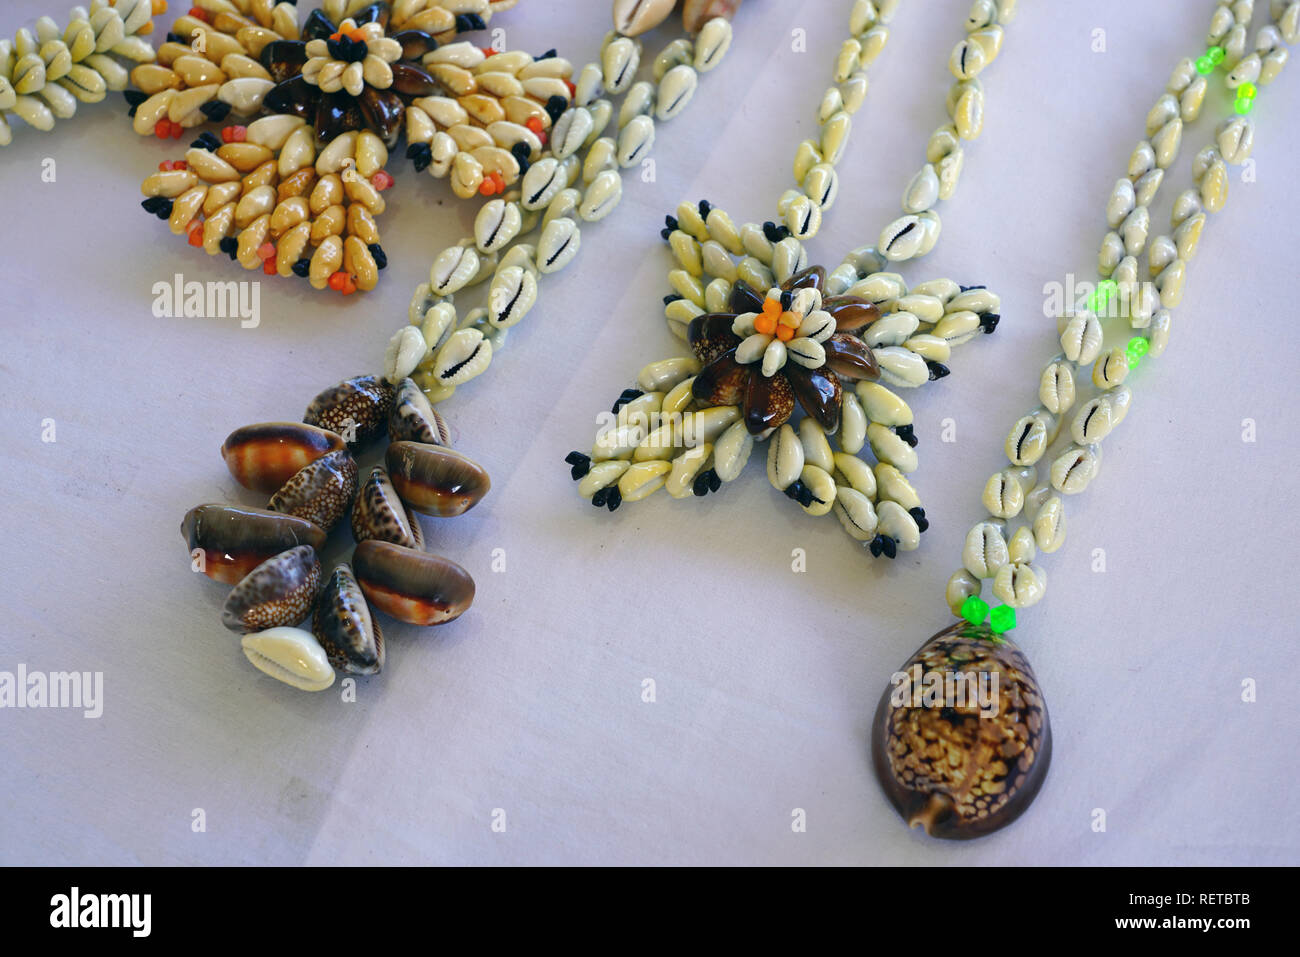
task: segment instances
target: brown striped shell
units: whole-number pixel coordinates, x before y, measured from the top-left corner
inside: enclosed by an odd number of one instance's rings
[[[412,509],[427,514],[444,517],[460,515],[478,503],[490,488],[490,480],[485,469],[467,456],[447,448],[409,441],[399,441],[389,445],[385,458],[390,478],[399,496]]]
[[[274,493],[305,466],[329,453],[344,448],[343,440],[338,434],[306,424],[291,422],[272,422],[244,426],[231,433],[222,445],[221,453],[232,476],[244,487],[268,494]]]
[[[386,429],[390,410],[393,406],[394,388],[380,376],[369,375],[350,378],[319,393],[309,405],[303,419],[304,423],[333,431],[342,436],[350,447],[355,449],[382,435]]]
[[[326,532],[310,520],[269,510],[238,505],[203,504],[188,511],[181,524],[181,533],[191,553],[192,561],[202,560],[202,570],[209,578],[234,586],[264,561],[298,545],[310,545],[314,550],[322,547],[326,538]]]
[[[375,466],[358,493],[351,517],[351,529],[355,541],[379,540],[418,550],[423,549],[423,530],[418,519],[401,500],[383,466]]]
[[[350,565],[343,563],[335,568],[319,597],[314,608],[311,630],[325,651],[331,665],[338,671],[353,674],[377,674],[382,670],[385,660],[385,646],[379,623],[375,621]]]
[[[358,582],[371,605],[401,621],[422,626],[442,624],[457,618],[471,606],[475,593],[475,584],[468,572],[456,563],[442,557],[375,540],[369,540],[358,544],[353,557],[353,568]]]
[[[259,632],[270,628],[296,625],[310,614],[321,582],[321,567],[314,549],[308,545],[301,545],[283,552],[258,565],[230,592],[223,607],[222,619],[227,628],[239,632]]]
[[[327,531],[333,528],[351,506],[357,491],[358,465],[345,448],[330,453],[304,467],[297,473],[270,498],[268,509],[308,519]]]

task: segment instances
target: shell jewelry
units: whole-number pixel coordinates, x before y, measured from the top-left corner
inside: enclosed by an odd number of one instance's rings
[[[845,153],[851,122],[867,91],[866,67],[883,48],[896,4],[859,0],[851,8],[850,33],[834,63],[835,80],[819,106],[820,137],[798,144],[793,172],[801,188],[788,190],[777,205],[783,222],[735,226],[726,212],[706,202],[682,204],[661,231],[678,266],[667,276],[674,292],[665,298],[668,327],[689,345],[693,355],[650,362],[616,401],[589,454],[574,451],[566,458],[581,495],[609,511],[665,488],[674,499],[708,495],[740,475],[756,443],[768,440],[767,473],[772,485],[814,517],[834,512],[847,533],[878,558],[916,549],[928,524],[919,496],[906,477],[918,466],[911,408],[894,392],[947,376],[951,349],[997,327],[999,298],[982,286],[964,287],[944,278],[909,287],[889,265],[926,254],[935,246],[940,228],[934,204],[951,196],[963,161],[963,143],[979,136],[984,97],[977,76],[997,55],[1015,3],[976,2],[948,66],[956,79],[946,99],[952,123],[935,131],[927,147],[927,162],[904,192],[904,216],[884,229],[877,248],[854,249],[832,273],[809,264],[803,241],[815,236],[839,192],[836,165]],[[872,467],[858,455],[868,444],[877,463]]]
[[[271,496],[266,508],[206,503],[188,511],[180,527],[195,570],[232,587],[223,609],[223,624],[242,635],[242,648],[252,664],[269,675],[306,691],[330,688],[336,672],[375,675],[385,666],[385,642],[372,608],[412,625],[439,625],[459,617],[471,606],[476,588],[470,574],[453,562],[424,550],[423,530],[416,512],[443,517],[458,516],[476,505],[491,487],[484,468],[449,447],[449,428],[410,379],[395,387],[376,376],[360,376],[326,389],[310,403],[302,422],[274,422],[245,426],[230,434],[220,450],[232,477],[245,487]],[[357,544],[351,563],[341,563],[326,577],[318,557],[330,531],[350,512],[350,531]],[[383,460],[362,480],[353,453],[387,432],[390,440]],[[310,616],[310,630],[297,627]]]
[[[610,214],[622,199],[623,171],[645,162],[654,144],[657,126],[677,116],[691,101],[700,77],[720,64],[732,42],[730,22],[717,16],[704,22],[693,39],[675,38],[657,55],[649,68],[654,81],[636,79],[642,56],[641,42],[615,32],[607,36],[598,61],[585,64],[571,85],[572,102],[548,101],[546,114],[535,113],[522,122],[488,124],[488,135],[526,138],[532,159],[524,162],[518,186],[501,196],[503,183],[489,187],[477,158],[479,151],[456,153],[456,128],[434,134],[431,147],[432,162],[451,174],[453,189],[464,197],[476,191],[489,198],[476,217],[473,234],[434,256],[428,282],[418,286],[411,300],[408,325],[395,333],[391,342],[423,340],[410,354],[417,365],[386,370],[391,382],[411,374],[434,403],[448,399],[458,387],[486,371],[494,354],[504,347],[509,330],[536,307],[541,279],[570,265],[580,250],[583,224],[596,223]],[[472,308],[457,294],[486,283],[483,304]],[[443,103],[444,115],[431,114],[433,125],[442,127],[460,115],[455,103]],[[518,70],[526,89],[533,68],[556,70],[547,59]],[[688,4],[692,11],[735,7],[716,2]],[[505,109],[522,108],[516,98],[506,98]],[[488,67],[513,54],[499,54],[486,60]],[[408,121],[408,140],[416,140]],[[615,116],[615,99],[623,98]],[[525,157],[516,142],[516,156]]]
[[[129,76],[121,60],[144,64],[154,61],[154,49],[143,37],[153,31],[152,17],[167,10],[166,0],[92,0],[88,8],[74,7],[64,30],[50,17],[38,18],[35,37],[25,28],[18,30],[13,41],[0,40],[0,146],[8,145],[12,140],[11,113],[38,130],[51,131],[56,120],[74,117],[78,102],[95,103],[104,99],[109,90],[125,90]]]
[[[914,686],[937,674],[993,674],[999,681],[997,717],[984,719],[975,708],[925,708],[888,688],[876,712],[871,741],[875,770],[888,797],[907,822],[941,838],[972,838],[1008,825],[1031,803],[1046,775],[1052,754],[1047,706],[1026,656],[1005,635],[1017,625],[1017,612],[1042,600],[1047,579],[1036,555],[1057,551],[1065,541],[1065,499],[1084,491],[1100,471],[1102,440],[1127,416],[1134,395],[1125,380],[1144,359],[1161,356],[1168,344],[1172,309],[1180,303],[1187,264],[1195,254],[1208,214],[1221,212],[1226,202],[1229,166],[1246,162],[1253,148],[1254,123],[1250,116],[1259,91],[1276,78],[1300,35],[1300,1],[1270,0],[1270,22],[1258,31],[1254,51],[1247,54],[1247,32],[1253,13],[1253,0],[1215,6],[1204,55],[1181,59],[1146,119],[1144,135],[1106,203],[1107,232],[1100,247],[1098,288],[1058,321],[1061,353],[1046,364],[1037,383],[1040,405],[1013,425],[1004,444],[1009,466],[988,479],[982,496],[989,515],[972,527],[965,540],[961,566],[947,582],[946,603],[959,620],[928,640],[904,668]],[[1219,69],[1235,97],[1233,114],[1218,125],[1211,142],[1193,159],[1193,185],[1175,199],[1170,234],[1149,238],[1150,206],[1179,151],[1184,126],[1198,119],[1210,78]],[[1124,347],[1104,348],[1102,320],[1125,316],[1134,333]],[[981,593],[986,580],[998,605],[992,609]]]
[[[142,183],[143,207],[212,255],[222,251],[248,269],[309,279],[314,287],[348,294],[373,289],[386,262],[374,221],[385,205],[379,194],[394,184],[384,165],[405,128],[411,136],[408,152],[420,166],[430,138],[450,137],[457,170],[452,186],[473,181],[471,193],[503,189],[542,147],[532,129],[544,130],[569,105],[568,63],[552,55],[486,52],[465,41],[440,46],[437,38],[483,27],[493,11],[513,4],[473,0],[449,5],[328,0],[299,24],[295,5],[264,0],[202,0],[173,26],[156,62],[136,67],[128,94],[135,131],[166,140],[204,123],[269,114],[253,122],[199,135],[183,159],[166,161]],[[430,113],[450,123],[436,130]]]

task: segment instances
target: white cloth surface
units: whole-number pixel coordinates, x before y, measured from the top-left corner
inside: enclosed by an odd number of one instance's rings
[[[390,665],[345,704],[338,693],[300,694],[252,669],[219,619],[226,588],[192,573],[177,525],[195,503],[263,501],[233,484],[217,453],[225,434],[245,423],[299,418],[312,395],[345,377],[374,371],[435,251],[466,233],[474,210],[399,156],[381,230],[391,264],[376,292],[346,300],[277,278],[261,283],[262,324],[153,316],[154,282],[259,278],[196,251],[138,208],[140,179],[184,148],[133,135],[119,94],[43,135],[20,125],[0,156],[3,410],[0,451],[6,481],[0,566],[6,590],[0,669],[103,671],[105,704],[98,721],[70,711],[0,710],[0,861],[7,863],[220,864],[1195,864],[1300,862],[1293,747],[1297,710],[1281,650],[1293,644],[1296,439],[1294,308],[1300,67],[1258,96],[1254,182],[1233,171],[1228,208],[1207,226],[1167,353],[1133,373],[1134,410],[1105,445],[1105,472],[1086,494],[1066,501],[1070,540],[1045,561],[1050,590],[1015,631],[1047,693],[1056,740],[1052,769],[1037,802],[1015,826],[974,843],[941,843],[905,829],[872,777],[866,737],[888,675],[949,618],[942,595],[1011,421],[1035,405],[1039,368],[1058,348],[1043,307],[1045,283],[1093,279],[1104,204],[1176,59],[1202,51],[1211,2],[1023,2],[997,63],[984,74],[988,115],[932,255],[903,269],[910,282],[940,276],[989,285],[1003,297],[1001,326],[954,353],[950,377],[915,394],[921,491],[932,526],[918,552],[874,562],[831,519],[809,520],[767,484],[759,454],[740,480],[702,501],[656,497],[610,515],[579,500],[562,457],[591,443],[596,420],[648,360],[680,353],[661,316],[670,257],[657,232],[678,201],[706,198],[741,220],[771,218],[846,31],[849,0],[750,0],[738,16],[734,49],[682,116],[659,130],[656,182],[629,177],[620,209],[584,233],[578,261],[555,279],[488,371],[444,405],[461,448],[491,470],[493,491],[464,518],[425,522],[433,548],[467,567],[479,584],[474,609],[451,626],[425,631],[385,620]],[[942,116],[948,51],[960,35],[966,0],[903,3],[841,167],[841,196],[811,250],[829,268],[851,247],[874,243]],[[579,66],[595,54],[610,21],[605,0],[527,0],[494,20],[510,47],[557,48]],[[1218,80],[1152,215],[1160,233],[1192,162],[1229,106]],[[61,5],[17,0],[0,14],[6,35]],[[347,558],[347,531],[333,535],[327,558]],[[806,549],[807,573],[791,572],[792,550]],[[791,52],[793,29],[807,31],[807,53]],[[1246,678],[1258,683],[1258,701],[1241,701]],[[956,442],[940,441],[943,420],[955,421]],[[44,159],[56,160],[56,182],[41,180]],[[43,420],[55,420],[57,441],[42,442]]]

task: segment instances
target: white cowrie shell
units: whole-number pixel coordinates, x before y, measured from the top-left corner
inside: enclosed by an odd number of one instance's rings
[[[693,275],[698,276],[702,274],[703,270],[702,253],[700,243],[688,234],[680,229],[672,232],[669,237],[669,245],[674,258],[681,268]]]
[[[856,540],[866,543],[875,537],[878,524],[877,512],[869,498],[854,488],[839,485],[836,492],[833,509],[847,533]]]
[[[613,170],[618,168],[617,155],[617,142],[609,137],[601,137],[589,147],[587,154],[582,163],[581,175],[585,183],[590,183],[602,172],[606,170]],[[561,179],[561,183],[566,183],[567,178],[562,172],[557,174]],[[576,155],[568,159],[576,160]]]
[[[1179,194],[1175,200],[1171,214],[1171,225],[1176,227],[1182,223],[1190,217],[1204,212],[1204,208],[1201,203],[1199,192],[1195,189],[1188,189]]]
[[[840,161],[847,145],[852,125],[851,115],[846,111],[841,111],[833,115],[822,127],[819,142],[820,152],[825,162],[835,165]]]
[[[639,461],[629,467],[619,479],[618,488],[623,502],[628,503],[639,501],[654,493],[664,486],[671,468],[670,462],[662,460]]]
[[[939,187],[937,195],[940,200],[950,200],[955,193],[964,163],[964,149],[957,148],[938,161],[936,168]]]
[[[906,287],[898,273],[875,272],[858,281],[848,290],[847,295],[864,299],[880,307],[906,294]]]
[[[946,308],[949,302],[961,293],[961,288],[956,282],[948,278],[938,278],[919,283],[912,287],[909,294],[913,295],[933,297],[938,300]]]
[[[587,108],[579,106],[572,108],[561,115],[552,128],[550,140],[552,154],[558,159],[563,159],[582,148],[594,126],[594,121],[591,113]]]
[[[897,503],[889,500],[882,500],[875,505],[878,519],[876,533],[894,539],[899,551],[912,551],[920,546],[920,530],[914,518]]]
[[[945,588],[945,599],[953,614],[960,617],[961,609],[967,599],[980,593],[980,584],[978,580],[963,568],[954,573],[950,578]]]
[[[328,660],[326,653],[312,633],[300,628],[282,626],[244,635],[241,639],[241,648],[248,659],[257,669],[278,680],[304,691],[324,691],[334,684],[335,673]]]
[[[984,98],[982,90],[975,86],[962,83],[957,87],[963,87],[950,112],[954,126],[959,136],[964,140],[970,141],[976,139],[982,133]]]
[[[1194,77],[1198,76],[1194,61],[1189,57],[1185,57],[1177,63],[1166,86],[1167,91],[1177,94],[1187,87]]]
[[[655,118],[661,122],[666,122],[676,117],[692,99],[698,86],[698,75],[693,67],[683,64],[674,67],[667,72],[659,84],[655,113]]]
[[[814,465],[828,473],[834,470],[834,455],[825,432],[817,422],[809,416],[800,421],[798,431],[800,443],[803,449],[805,462]]]
[[[802,181],[801,186],[806,196],[819,206],[822,212],[830,211],[838,194],[838,175],[833,166],[827,163],[819,163],[810,168]]]
[[[1036,556],[1037,550],[1032,531],[1026,526],[1022,526],[1015,531],[1010,540],[1008,547],[1010,564],[1031,563]]]
[[[805,463],[805,457],[801,442],[792,427],[787,423],[779,428],[770,441],[767,468],[767,472],[770,483],[778,490],[783,491],[799,478]]]
[[[1008,460],[1014,465],[1025,466],[1036,464],[1045,452],[1051,440],[1052,422],[1047,414],[1031,413],[1018,420],[1009,432],[1004,447]]]
[[[522,224],[522,218],[518,204],[513,202],[508,203],[498,198],[490,201],[483,206],[476,217],[474,229],[476,245],[481,252],[487,253],[498,251],[506,246],[519,234]]]
[[[861,66],[868,66],[875,60],[883,49],[888,39],[889,31],[885,26],[879,24],[868,29],[860,36],[861,50],[858,59]]]
[[[391,338],[387,346],[384,363],[386,380],[395,385],[412,373],[430,351],[429,345],[418,327],[408,325],[397,331]]]
[[[1180,304],[1182,296],[1186,272],[1186,265],[1184,261],[1176,258],[1165,266],[1156,277],[1155,285],[1160,297],[1160,304],[1166,308],[1174,308]]]
[[[581,240],[581,233],[576,223],[567,217],[560,217],[550,222],[544,229],[537,245],[537,263],[539,271],[544,274],[558,272],[570,263],[577,254]]]
[[[489,322],[497,328],[506,329],[518,323],[537,301],[537,280],[530,271],[517,266],[498,270],[493,278],[488,298]]]
[[[843,295],[857,279],[857,271],[849,264],[843,263],[828,274],[825,288],[828,295],[833,296]]]
[[[714,448],[714,471],[722,482],[729,482],[738,477],[747,462],[754,445],[753,438],[743,420],[730,425],[718,440]]]
[[[608,215],[618,204],[622,197],[622,178],[617,172],[608,170],[601,173],[587,189],[578,212],[582,219],[587,222],[596,222]]]
[[[862,449],[866,441],[866,434],[869,423],[861,402],[852,392],[844,391],[842,401],[839,443],[844,452],[855,455]]]
[[[762,354],[761,370],[762,375],[769,378],[785,365],[787,358],[787,349],[785,343],[778,339],[773,338],[767,344]],[[736,356],[739,362],[739,351]]]
[[[580,106],[588,107],[605,94],[602,69],[595,64],[589,63],[581,69],[575,82],[575,89],[574,102]]]
[[[892,346],[873,350],[881,369],[881,378],[884,383],[897,387],[910,388],[918,387],[930,380],[929,368],[921,357],[907,349]]]
[[[651,117],[643,115],[634,118],[623,128],[618,137],[616,152],[619,167],[628,168],[642,161],[650,152],[654,145],[656,128],[654,121]]]
[[[1053,361],[1046,366],[1040,378],[1039,393],[1040,401],[1048,411],[1058,415],[1064,414],[1071,408],[1075,400],[1076,390],[1072,368],[1062,357]]]
[[[1180,117],[1175,117],[1167,122],[1151,139],[1151,146],[1154,153],[1157,167],[1163,169],[1167,169],[1177,156],[1181,143],[1183,123]]]
[[[921,334],[911,337],[903,343],[903,347],[919,355],[928,362],[946,363],[949,359],[951,354],[951,347],[945,339],[929,334]]]
[[[1216,213],[1222,210],[1226,202],[1228,190],[1228,174],[1226,165],[1221,158],[1216,157],[1208,167],[1199,184],[1199,193],[1202,204],[1207,212]]]
[[[738,278],[735,264],[731,257],[719,242],[711,239],[699,245],[702,265],[704,273],[724,280],[729,288]],[[717,311],[728,311],[725,309]]]
[[[1162,94],[1148,114],[1146,120],[1145,134],[1149,139],[1171,120],[1179,115],[1179,103],[1177,97],[1167,92]]]
[[[949,124],[937,128],[931,135],[927,142],[926,157],[928,163],[935,164],[961,147],[961,142],[954,127]]]
[[[923,240],[917,252],[918,257],[927,255],[937,243],[941,229],[941,221],[937,213],[931,209],[918,214],[923,230]]]
[[[850,37],[843,42],[836,56],[833,73],[833,77],[837,83],[845,81],[858,70],[861,65],[862,44],[860,40]]]
[[[1178,258],[1177,248],[1172,238],[1166,235],[1159,235],[1151,243],[1147,252],[1149,273],[1157,276],[1165,267]]]
[[[918,466],[917,452],[892,430],[878,423],[872,422],[867,429],[867,439],[876,457],[880,462],[891,465],[904,474],[915,471]]]
[[[826,360],[825,350],[821,343],[812,338],[806,337],[797,337],[789,342],[786,346],[786,350],[789,360],[810,369],[817,369],[824,365]]]
[[[979,579],[992,578],[1009,559],[1008,548],[1001,529],[998,525],[991,522],[982,522],[975,525],[966,536],[962,554],[964,567],[974,576]]]
[[[1254,124],[1248,117],[1236,116],[1221,125],[1217,134],[1217,144],[1224,161],[1231,165],[1240,165],[1248,159],[1253,149]]]
[[[639,423],[629,423],[603,429],[597,434],[592,450],[591,457],[594,461],[625,458],[632,455],[634,451],[646,438],[647,430],[645,426]]]
[[[918,213],[931,208],[938,201],[940,184],[938,175],[933,164],[927,163],[914,176],[905,190],[902,202],[903,211],[910,214]]]
[[[998,311],[1001,304],[1000,297],[985,287],[975,287],[961,292],[946,303],[945,310],[950,313],[968,310],[981,315]]]
[[[837,490],[835,481],[827,471],[810,463],[804,466],[799,477],[812,496],[812,501],[806,506],[800,505],[806,513],[814,517],[819,517],[828,513],[832,510]]]
[[[824,124],[832,116],[843,109],[843,94],[838,86],[831,86],[825,92],[819,105],[817,118],[819,124]]]
[[[1001,601],[1013,608],[1023,608],[1031,606],[1040,601],[1045,592],[1045,577],[1042,572],[1028,563],[1010,562],[1000,568],[994,577],[993,592]]]
[[[578,491],[581,496],[588,499],[592,498],[597,491],[615,483],[631,464],[624,460],[610,459],[593,463],[588,472],[579,482]]]
[[[865,72],[858,71],[839,84],[843,111],[852,115],[860,109],[864,101],[869,85],[869,81]]]
[[[1099,357],[1095,362],[1092,373],[1092,378],[1094,385],[1103,390],[1112,388],[1122,383],[1128,374],[1129,366],[1127,355],[1124,349],[1115,347]]]
[[[801,182],[810,170],[815,166],[825,162],[817,143],[811,140],[804,140],[797,146],[793,168],[794,177],[796,181]]]
[[[457,314],[454,305],[449,302],[438,302],[428,307],[418,327],[431,353],[441,347],[456,327]],[[427,288],[427,284],[422,284],[422,288]]]
[[[966,80],[978,76],[990,59],[982,45],[968,37],[958,42],[951,53],[948,65],[951,74],[958,80]]]
[[[1118,231],[1124,242],[1125,251],[1127,255],[1137,255],[1145,247],[1150,227],[1150,214],[1147,207],[1136,207],[1128,215],[1120,226]]]
[[[917,255],[925,241],[925,230],[918,215],[907,215],[897,219],[885,227],[880,236],[877,249],[892,263],[910,259]]]
[[[804,239],[814,237],[819,230],[822,219],[822,208],[815,202],[807,196],[799,196],[786,207],[785,214],[785,222],[791,233],[796,239]]]
[[[1121,385],[1107,394],[1106,398],[1111,408],[1111,423],[1112,429],[1120,424],[1127,415],[1132,403],[1132,391],[1129,387]]]
[[[1136,179],[1150,170],[1156,167],[1156,160],[1154,151],[1150,142],[1143,139],[1135,148],[1129,159],[1128,174],[1131,179]]]
[[[653,113],[656,97],[656,87],[648,81],[639,81],[633,85],[625,96],[618,115],[618,126],[621,131],[635,117]]]
[[[914,423],[914,418],[911,410],[907,403],[888,389],[878,383],[863,380],[857,383],[855,391],[868,419],[887,427],[910,425]]]
[[[705,23],[695,38],[694,69],[703,74],[713,69],[722,61],[729,49],[732,41],[733,31],[730,22],[722,17],[714,17]]]
[[[1066,528],[1063,501],[1059,496],[1053,494],[1046,498],[1037,510],[1032,525],[1035,542],[1039,550],[1045,553],[1052,553],[1059,549],[1065,540]]]
[[[705,301],[704,312],[717,313],[726,312],[734,283],[723,278],[716,278],[705,287]]]
[[[694,357],[675,357],[649,363],[639,371],[636,384],[643,392],[667,392],[685,380],[698,374],[701,367],[699,362]]]
[[[737,265],[737,274],[739,279],[743,280],[754,289],[767,288],[775,283],[776,279],[771,270],[757,259],[751,256],[747,256]]]
[[[937,322],[943,317],[945,310],[945,302],[936,296],[923,293],[919,293],[914,289],[907,294],[896,299],[892,307],[899,312],[911,313],[921,321],[932,324]]]
[[[1225,82],[1229,89],[1235,89],[1245,83],[1255,84],[1261,76],[1262,60],[1258,53],[1252,53],[1240,59],[1225,77]]]
[[[430,271],[430,285],[435,293],[442,296],[449,295],[470,284],[477,275],[481,266],[481,261],[475,250],[470,247],[457,245],[445,249],[435,258]]]
[[[1108,224],[1112,229],[1116,229],[1133,211],[1137,204],[1133,184],[1128,178],[1122,178],[1117,181],[1106,206],[1106,216]]]
[[[672,460],[671,469],[665,483],[665,489],[672,498],[680,499],[692,496],[694,482],[709,460],[713,450],[712,444],[707,443],[687,450]]]
[[[1098,262],[1099,272],[1104,276],[1109,277],[1124,254],[1124,247],[1123,240],[1116,231],[1112,230],[1104,236],[1098,255]]]
[[[1289,52],[1286,47],[1279,44],[1264,56],[1259,83],[1260,86],[1266,86],[1275,80],[1289,59]]]
[[[839,452],[834,454],[834,462],[835,472],[847,481],[848,485],[873,501],[877,493],[877,483],[875,475],[870,466],[856,455],[843,452]]]
[[[1072,422],[1071,435],[1077,445],[1086,445],[1099,442],[1109,434],[1114,425],[1111,406],[1107,396],[1097,396],[1080,407]]]
[[[640,45],[627,37],[619,37],[606,45],[601,54],[604,87],[612,94],[620,94],[626,91],[635,79],[640,60]]]
[[[1208,77],[1197,75],[1195,79],[1184,88],[1179,95],[1179,115],[1185,124],[1193,123],[1199,117],[1208,87]]]
[[[1149,206],[1159,189],[1165,174],[1165,170],[1157,168],[1149,171],[1133,183],[1136,205]]]
[[[1065,494],[1077,494],[1084,490],[1096,473],[1098,462],[1094,446],[1084,447],[1073,445],[1055,459],[1051,464],[1050,479],[1053,488]]]
[[[807,266],[807,255],[801,243],[793,237],[787,237],[774,245],[771,267],[774,278],[779,282],[784,282]]]
[[[874,470],[880,499],[894,501],[908,511],[921,506],[920,497],[899,469],[889,463],[878,463]]]
[[[980,332],[980,317],[972,311],[965,310],[957,312],[949,312],[931,329],[931,334],[943,338],[952,347],[958,346],[967,342]]]
[[[915,333],[919,326],[919,318],[910,312],[892,312],[872,323],[862,332],[861,337],[866,344],[874,349],[889,346],[899,346]]]
[[[480,330],[473,328],[462,328],[451,335],[435,357],[433,371],[438,381],[445,385],[458,385],[468,381],[485,371],[492,359],[492,346]]]
[[[552,157],[545,157],[532,165],[524,175],[520,184],[521,204],[525,210],[538,210],[546,207],[558,192],[566,187],[565,176],[559,165],[559,161]]]
[[[1081,365],[1091,363],[1099,353],[1103,342],[1103,331],[1095,315],[1085,310],[1073,316],[1069,317],[1061,334],[1060,340],[1064,354],[1071,361]]]
[[[982,497],[982,502],[989,513],[996,517],[1004,519],[1013,518],[1019,514],[1024,504],[1024,490],[1011,470],[1002,470],[990,477],[986,483]]]

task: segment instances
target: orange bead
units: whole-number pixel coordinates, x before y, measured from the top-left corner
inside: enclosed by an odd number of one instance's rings
[[[263,268],[264,273],[268,275],[273,275],[277,274],[277,265],[274,257],[264,259]]]
[[[379,193],[388,190],[394,185],[395,181],[391,174],[386,171],[381,169],[374,174],[371,178],[371,184]]]
[[[330,276],[328,280],[328,286],[335,291],[342,291],[343,287],[343,283],[347,274],[341,271],[337,271]]]
[[[190,230],[188,237],[188,241],[189,245],[197,247],[203,245],[203,228],[200,226]]]
[[[783,326],[797,329],[802,323],[802,318],[799,314],[792,312],[786,312],[781,315],[779,322]]]
[[[170,125],[170,135],[172,139],[179,139],[184,132],[184,127],[180,124],[173,121]]]
[[[782,311],[779,301],[774,299],[766,299],[763,304],[762,311],[763,315],[772,317],[774,323],[780,316]]]
[[[264,261],[274,259],[276,255],[276,250],[274,245],[269,241],[262,244],[258,250],[258,257]]]
[[[172,169],[177,170],[188,170],[188,163],[183,160],[173,161]]]
[[[164,161],[159,164],[158,169],[161,171],[168,171],[172,170],[172,161]]]
[[[530,116],[525,123],[526,127],[535,134],[540,136],[543,132],[544,126],[539,116]]]
[[[353,275],[345,273],[341,291],[343,295],[351,295],[357,291],[357,284]]]
[[[495,185],[490,178],[484,178],[480,185],[479,190],[480,194],[484,196],[490,196],[494,194],[495,190]]]
[[[492,172],[490,177],[495,186],[496,193],[504,193],[506,189],[506,186],[503,175],[499,172]]]
[[[336,42],[342,38],[342,32],[336,32],[331,35],[329,39]]]
[[[168,6],[167,0],[152,0],[151,5],[152,15],[157,16],[167,12]]]
[[[765,312],[757,317],[754,322],[754,327],[756,332],[766,335],[774,335],[777,329],[777,321]]]
[[[366,42],[366,36],[364,31],[360,27],[349,30],[349,37],[355,42]]]
[[[794,338],[796,330],[788,325],[779,325],[776,331],[776,335],[777,339],[783,342],[787,342]]]
[[[192,7],[188,12],[189,15],[206,23],[210,22],[208,13],[204,10],[198,7]]]
[[[157,122],[154,132],[158,139],[165,139],[169,136],[170,128],[170,121],[166,119],[162,119]]]

